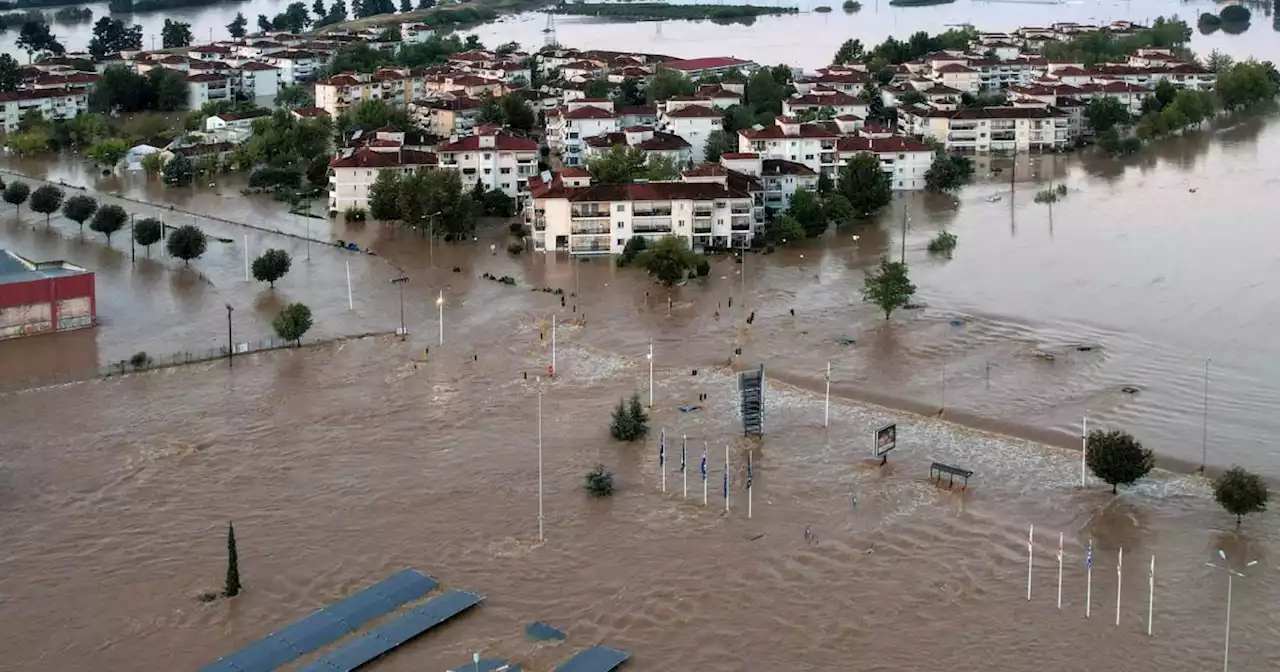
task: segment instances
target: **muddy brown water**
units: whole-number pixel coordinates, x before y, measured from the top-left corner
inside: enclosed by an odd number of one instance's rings
[[[1234,562],[1261,560],[1235,588],[1232,669],[1273,670],[1280,642],[1274,513],[1248,519],[1239,534],[1195,474],[1204,443],[1211,468],[1239,463],[1276,478],[1273,267],[1276,262],[1267,197],[1277,178],[1274,118],[1233,119],[1118,163],[1086,157],[1030,157],[983,179],[956,197],[900,197],[879,222],[774,254],[716,260],[711,277],[670,293],[606,261],[488,254],[505,229],[492,225],[472,244],[431,246],[408,232],[284,216],[275,202],[241,196],[234,182],[177,196],[136,179],[98,181],[69,163],[8,165],[27,173],[173,204],[128,210],[201,225],[227,239],[187,269],[155,250],[132,266],[123,234],[110,247],[68,222],[0,211],[0,247],[84,264],[99,273],[99,329],[0,344],[0,374],[7,389],[83,371],[143,350],[157,354],[222,346],[230,302],[237,341],[269,337],[271,314],[289,299],[312,305],[322,339],[396,326],[400,296],[389,280],[404,271],[408,341],[382,337],[247,357],[231,371],[221,362],[0,395],[1,620],[7,656],[0,669],[193,669],[406,565],[489,597],[481,609],[378,663],[380,669],[443,669],[477,650],[548,669],[578,648],[601,642],[633,652],[635,669],[802,670],[851,665],[863,669],[1207,670],[1220,662],[1226,579],[1203,565],[1224,547]],[[1088,410],[1091,425],[1130,429],[1173,466],[1114,498],[1099,485],[1077,491],[1079,418]],[[644,353],[651,338],[657,354],[655,427],[668,429],[668,494],[660,494],[655,441],[621,447],[608,440],[603,419],[619,397],[649,387]],[[728,359],[735,345],[745,348],[734,366],[769,365],[767,437],[756,447],[753,519],[743,512],[744,461]],[[898,255],[902,207],[911,213],[906,253],[925,308],[884,320],[859,301],[862,271],[882,254]],[[551,357],[540,333],[555,314],[587,323],[557,329],[559,378],[544,387],[545,544],[537,544],[536,389],[521,374],[543,372]],[[226,520],[236,520],[247,592],[235,601],[201,605],[194,596],[221,581]],[[245,234],[252,254],[276,246],[294,254],[295,268],[274,291],[243,280]],[[305,237],[357,240],[382,256],[354,255],[301,240],[177,212],[200,212]],[[903,445],[883,470],[866,463],[871,429],[896,419]],[[617,473],[619,495],[601,502],[583,497],[580,475],[598,460]],[[970,491],[949,493],[926,483],[933,459],[976,470]],[[533,645],[522,636],[523,622],[543,618],[570,631],[566,645]],[[1094,539],[1093,618],[1084,619],[1082,550]],[[928,256],[925,242],[943,227],[961,240],[952,260]],[[697,468],[703,439],[710,444],[710,507],[702,509]],[[1156,555],[1155,636],[1146,638],[1147,564]],[[689,436],[690,502],[681,501],[677,436]],[[731,446],[732,512],[720,515],[724,446]],[[1056,609],[1056,534],[1066,542],[1063,611]],[[1033,600],[1026,601],[1026,531],[1036,524]],[[926,417],[944,406],[946,418],[1043,442],[1001,438]],[[1070,191],[1052,210],[1031,200],[1051,180]],[[832,424],[822,429],[823,370],[833,367]],[[1204,358],[1210,358],[1209,442],[1202,442]],[[1124,547],[1121,623],[1115,626],[1116,553]],[[579,288],[565,307],[535,287]],[[445,345],[438,346],[436,296],[445,291]],[[863,397],[925,413],[917,416],[852,402]],[[480,279],[482,272],[519,278],[517,289]],[[347,309],[346,264],[350,261],[355,309]],[[678,412],[705,391],[704,410]]]

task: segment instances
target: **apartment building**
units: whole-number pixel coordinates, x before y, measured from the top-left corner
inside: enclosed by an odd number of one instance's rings
[[[560,109],[545,112],[547,140],[550,149],[559,154],[564,166],[578,166],[584,163],[584,151],[585,138],[621,131],[620,116],[614,109],[613,102],[607,99],[579,99],[570,102]]]
[[[476,124],[475,120],[482,105],[482,100],[462,95],[443,94],[437,97],[410,103],[408,107],[410,118],[433,135],[445,137],[470,135]]]
[[[711,101],[694,97],[674,97],[664,103],[663,109],[659,114],[657,128],[663,132],[673,134],[688,142],[693,160],[699,162],[703,161],[707,139],[710,134],[723,129],[723,113],[713,107]]]
[[[672,161],[678,166],[684,166],[697,161],[698,157],[693,154],[690,143],[680,136],[655,130],[649,126],[631,126],[625,128],[622,132],[608,133],[584,139],[582,158],[584,163],[599,155],[609,152],[613,147],[629,147],[641,150],[649,157],[661,157]]]
[[[397,147],[369,147],[357,149],[336,157],[330,161],[328,210],[332,214],[344,211],[349,207],[368,208],[369,189],[381,171],[390,170],[399,173],[408,173],[420,168],[434,168],[437,164],[437,154],[414,150],[408,150]]]
[[[186,78],[188,86],[188,109],[199,110],[205,103],[219,101],[234,101],[231,79],[228,75],[209,73],[190,74]]]
[[[563,251],[573,254],[618,254],[632,236],[641,236],[653,241],[668,235],[681,236],[692,246],[748,247],[755,233],[754,202],[749,193],[732,189],[720,183],[674,181],[618,185],[595,185],[584,187],[554,186],[533,193],[535,249],[540,239],[544,252]]]
[[[236,77],[233,82],[237,90],[250,99],[274,99],[280,89],[279,78],[280,72],[278,68],[258,61],[249,61],[242,64],[235,73]]]
[[[703,58],[669,61],[664,66],[682,73],[695,82],[706,75],[722,75],[732,71],[736,71],[748,76],[755,72],[759,67],[755,62],[728,57],[710,57]]]
[[[851,117],[827,122],[803,124],[790,117],[779,117],[773,127],[739,130],[739,154],[757,154],[763,159],[780,159],[801,165],[818,175],[825,174],[834,181],[839,180],[839,169],[858,152],[876,153],[883,169],[892,177],[891,185],[894,190],[918,190],[924,188],[924,175],[933,159],[933,149],[921,143],[860,126],[860,121]]]
[[[919,105],[905,105],[898,108],[899,128],[908,134],[940,141],[949,149],[972,152],[1054,150],[1067,148],[1072,139],[1069,134],[1069,113],[1052,106],[1038,107],[1023,107],[1007,106],[948,110]]]
[[[832,116],[851,115],[865,119],[869,112],[869,105],[855,97],[837,90],[824,87],[818,87],[805,94],[798,94],[789,99],[783,100],[783,116],[796,116],[815,111],[829,111]]]
[[[46,88],[36,90],[30,89],[7,92],[0,92],[0,103],[3,107],[3,128],[5,132],[17,132],[21,116],[31,110],[38,111],[45,120],[70,119],[79,114],[88,112],[88,92],[87,88],[65,89]]]
[[[264,55],[263,59],[268,64],[275,67],[279,70],[279,85],[284,86],[291,86],[296,84],[313,80],[327,67],[332,58],[332,53],[299,49],[288,49]]]
[[[465,188],[471,188],[478,181],[484,185],[485,190],[497,189],[520,202],[528,196],[528,180],[537,174],[538,152],[538,142],[518,137],[493,127],[481,127],[476,129],[473,135],[440,145],[437,149],[439,169],[457,171]]]
[[[229,112],[207,117],[204,124],[206,132],[233,131],[246,132],[252,130],[253,120],[271,115],[270,110],[262,109],[249,111],[239,112]]]

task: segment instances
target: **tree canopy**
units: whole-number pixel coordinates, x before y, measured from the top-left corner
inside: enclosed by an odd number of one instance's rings
[[[46,225],[49,226],[51,215],[59,210],[65,197],[62,189],[53,185],[41,185],[30,195],[30,208],[35,212],[46,215]]]
[[[886,321],[890,318],[892,312],[907,305],[916,292],[916,286],[910,282],[907,265],[902,262],[893,262],[886,256],[881,256],[877,271],[867,273],[862,291],[863,299],[876,305],[885,313]]]
[[[135,222],[133,229],[133,241],[147,249],[148,256],[150,253],[150,246],[160,241],[163,237],[163,224],[159,219],[151,218],[145,218]]]
[[[129,217],[124,208],[118,205],[110,204],[99,207],[90,223],[90,229],[103,234],[109,246],[112,234],[124,227]]]
[[[293,341],[295,345],[300,346],[302,338],[313,325],[312,313],[309,307],[302,303],[292,303],[285,306],[275,317],[272,322],[272,326],[278,336],[285,341]]]
[[[645,270],[659,282],[668,287],[673,286],[686,278],[690,271],[695,271],[702,257],[690,250],[684,237],[673,235],[667,235],[637,254],[634,263]]]
[[[1238,466],[1234,466],[1216,479],[1214,485],[1214,498],[1224,509],[1237,517],[1237,528],[1246,514],[1265,511],[1269,497],[1269,491],[1261,477]]]
[[[207,237],[202,230],[193,225],[183,225],[173,230],[169,235],[166,242],[166,248],[171,256],[182,259],[187,266],[190,260],[198,258],[207,250]]]
[[[91,197],[84,195],[74,195],[67,200],[63,207],[63,215],[69,219],[78,223],[82,234],[84,224],[96,211],[98,207],[96,200]]]
[[[93,30],[93,36],[88,45],[88,50],[95,60],[103,60],[107,55],[126,50],[137,50],[142,48],[142,27],[138,25],[127,26],[123,21],[104,16],[95,23]]]
[[[161,31],[163,46],[166,49],[176,48],[189,46],[193,40],[191,28],[191,24],[187,23],[179,22],[166,18]]]
[[[8,203],[17,206],[19,212],[21,206],[29,197],[31,190],[28,184],[22,181],[14,181],[7,184],[3,191],[3,200]]]
[[[859,152],[840,168],[840,178],[837,185],[837,192],[845,197],[853,208],[856,217],[865,218],[874,214],[889,203],[892,197],[891,178],[883,169],[876,154],[869,152]]]
[[[263,254],[253,260],[251,267],[252,276],[257,280],[268,282],[270,287],[274,288],[274,283],[288,273],[291,267],[291,259],[289,254],[283,250],[273,249],[267,249]]]
[[[232,39],[243,39],[247,33],[247,19],[243,14],[238,12],[232,22],[226,26],[229,34]]]
[[[736,137],[723,130],[715,130],[708,134],[705,143],[705,151],[704,160],[708,163],[719,163],[722,155],[726,153],[732,153],[737,151],[738,146]]]
[[[1113,487],[1113,494],[1117,491],[1118,484],[1130,485],[1148,474],[1154,466],[1153,451],[1144,448],[1132,435],[1118,430],[1105,431],[1101,430],[1092,430],[1086,440],[1087,451],[1086,462],[1093,474]]]
[[[650,154],[637,148],[624,145],[616,145],[606,152],[588,160],[586,167],[599,184],[628,184],[638,180],[658,181],[676,179],[679,175],[679,167],[673,160],[658,154]]]

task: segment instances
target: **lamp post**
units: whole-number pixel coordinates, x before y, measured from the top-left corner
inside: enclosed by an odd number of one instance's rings
[[[392,283],[398,287],[399,291],[400,315],[400,326],[399,333],[403,341],[407,331],[405,325],[405,321],[403,297],[403,284],[408,282],[409,278],[401,270],[401,275],[391,280]]]
[[[652,408],[654,404],[654,389],[653,366],[654,355],[652,338],[649,343],[649,348],[647,356],[649,367],[649,407]]]
[[[429,222],[428,226],[430,263],[434,268],[434,227],[435,217],[442,215],[441,211],[436,212],[428,215]]]
[[[131,249],[131,264],[136,263],[136,243],[134,214],[130,213],[130,227]]]
[[[1207,428],[1208,416],[1209,394],[1209,370],[1211,359],[1206,358],[1204,365],[1204,382],[1202,432],[1202,459],[1199,471],[1203,474],[1206,468],[1207,456]]]
[[[908,210],[907,204],[904,200],[903,207],[902,226],[901,239],[900,243],[901,245],[900,262],[905,264],[905,245],[908,225],[911,219]]]
[[[538,396],[538,535],[539,541],[544,541],[543,485],[543,465],[542,422],[542,390],[541,381],[539,381],[537,394]]]
[[[1230,568],[1226,553],[1219,548],[1218,554],[1222,561],[1221,565],[1206,561],[1206,565],[1212,568],[1225,570],[1228,574],[1227,609],[1226,607],[1223,659],[1223,672],[1228,672],[1230,631],[1230,621],[1233,580],[1236,576],[1243,578],[1247,575]],[[1246,568],[1257,565],[1257,559],[1245,563]]]
[[[228,355],[229,367],[233,367],[234,361],[234,351],[232,331],[232,316],[233,308],[231,304],[226,303],[227,317],[228,339]]]
[[[443,290],[440,290],[436,303],[438,308],[439,334],[439,345],[443,345]]]

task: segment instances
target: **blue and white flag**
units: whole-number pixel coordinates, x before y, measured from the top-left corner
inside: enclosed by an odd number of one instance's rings
[[[701,474],[704,484],[707,480],[708,473],[707,468],[707,453],[704,447],[704,452],[702,456],[701,463]],[[704,493],[705,496],[705,490]]]
[[[686,469],[686,445],[684,439],[682,438],[681,454],[680,461],[680,471],[683,475]]]
[[[753,475],[752,462],[750,452],[748,455],[748,461],[746,479],[746,489],[749,490],[752,488],[753,482]]]
[[[1092,569],[1092,541],[1090,538],[1086,557],[1086,565],[1087,569]]]
[[[665,462],[665,430],[663,430],[660,435],[660,440],[659,463],[660,467],[664,466]]]

